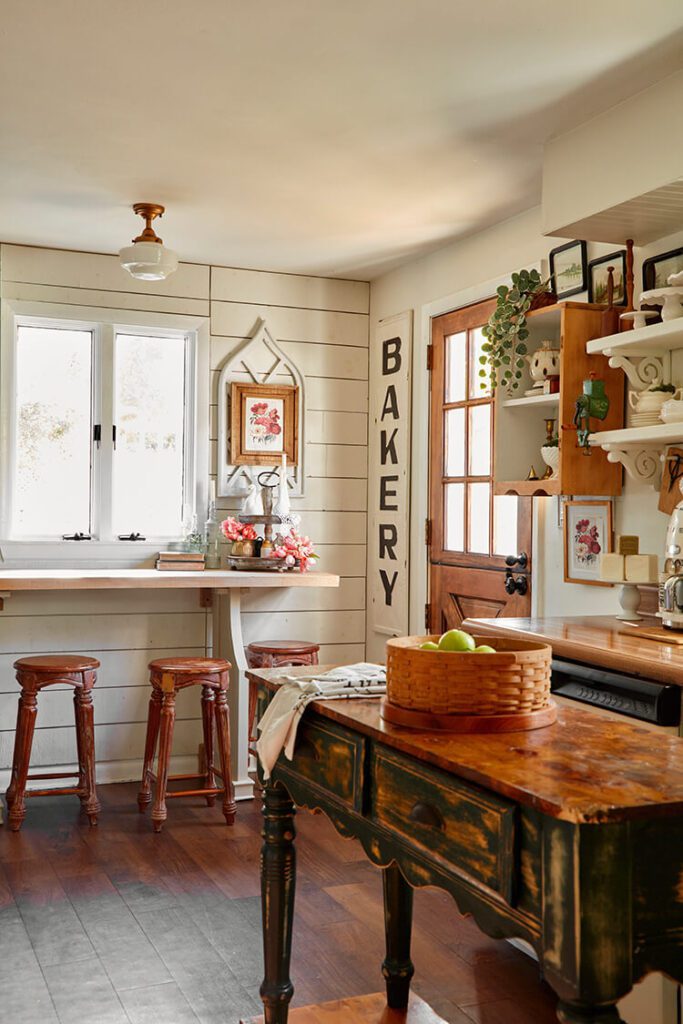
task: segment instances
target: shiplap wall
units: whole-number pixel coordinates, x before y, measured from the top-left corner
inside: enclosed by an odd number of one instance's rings
[[[302,530],[314,538],[320,557],[318,568],[342,575],[339,590],[264,591],[244,595],[244,641],[260,638],[313,640],[322,644],[321,659],[339,661],[357,660],[364,656],[367,480],[368,339],[369,286],[365,283],[185,264],[165,282],[152,285],[134,281],[111,256],[7,245],[0,248],[0,299],[210,317],[211,348],[210,473],[215,471],[218,369],[225,358],[250,333],[258,316],[264,317],[273,335],[298,365],[306,380],[307,492],[292,504],[302,514]],[[14,732],[17,690],[11,663],[22,654],[72,650],[93,655],[102,661],[95,697],[98,776],[101,782],[137,778],[141,766],[148,695],[146,664],[151,658],[172,654],[204,654],[209,636],[208,615],[192,592],[30,593],[11,597],[0,614],[0,786],[7,778]],[[57,690],[40,696],[34,765],[73,766],[75,753],[70,696]],[[197,694],[180,694],[174,743],[175,771],[194,765],[201,732]]]

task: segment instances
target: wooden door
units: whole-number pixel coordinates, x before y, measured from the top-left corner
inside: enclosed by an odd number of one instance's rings
[[[430,573],[430,603],[428,607],[428,629],[435,634],[456,626],[467,617],[528,616],[531,608],[531,499],[508,495],[493,496],[493,455],[494,411],[491,390],[482,387],[480,355],[484,339],[481,330],[495,305],[493,299],[437,317],[432,322],[430,442],[430,515],[428,526]]]

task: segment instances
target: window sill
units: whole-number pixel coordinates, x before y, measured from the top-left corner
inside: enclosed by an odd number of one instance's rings
[[[168,538],[141,542],[61,541],[0,540],[0,567],[4,569],[21,568],[58,568],[62,567],[95,568],[152,568],[157,555],[169,542]]]

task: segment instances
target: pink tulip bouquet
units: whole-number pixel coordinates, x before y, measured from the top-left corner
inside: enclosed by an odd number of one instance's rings
[[[256,530],[252,524],[243,524],[233,517],[227,517],[221,524],[221,529],[225,537],[232,542],[243,541],[254,541],[257,536]]]
[[[298,563],[299,571],[303,573],[307,571],[319,556],[314,552],[311,540],[306,536],[302,537],[297,531],[293,530],[284,538],[282,544],[273,548],[272,557],[284,558],[287,566],[292,567]]]

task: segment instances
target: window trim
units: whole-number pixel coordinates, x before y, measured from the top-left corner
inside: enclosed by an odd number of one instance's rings
[[[11,482],[14,477],[15,452],[12,445],[15,415],[16,345],[17,320],[59,321],[94,331],[93,356],[93,411],[107,412],[105,405],[113,403],[113,379],[107,394],[101,373],[96,374],[96,363],[101,361],[103,344],[113,345],[115,329],[134,328],[142,334],[160,332],[185,332],[191,339],[186,348],[186,377],[188,390],[194,395],[194,412],[186,407],[184,464],[186,511],[201,516],[208,503],[209,483],[209,457],[210,377],[209,358],[210,336],[208,317],[49,303],[2,300],[0,315],[0,467],[7,467],[0,477],[0,563],[8,567],[58,567],[68,565],[97,568],[108,566],[131,567],[150,560],[168,538],[149,538],[143,542],[97,540],[78,542],[39,538],[12,538],[9,533],[11,509]],[[93,488],[102,486],[101,473],[93,473]],[[101,525],[93,521],[93,531]],[[101,501],[94,505],[101,510]]]

